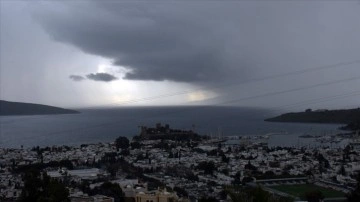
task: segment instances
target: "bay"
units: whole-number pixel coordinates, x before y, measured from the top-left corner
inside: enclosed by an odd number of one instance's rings
[[[39,146],[66,145],[75,145],[87,143],[108,142],[113,141],[119,136],[125,136],[130,138],[139,133],[139,126],[153,126],[157,123],[170,124],[170,128],[193,130],[202,135],[209,135],[216,136],[220,134],[226,136],[261,135],[279,133],[285,134],[289,138],[282,138],[271,140],[272,144],[282,140],[283,144],[291,140],[291,144],[296,144],[296,138],[292,138],[303,134],[320,135],[337,134],[339,125],[327,124],[276,123],[263,121],[264,119],[280,114],[265,109],[234,107],[206,106],[186,106],[182,107],[133,107],[113,108],[91,109],[75,109],[81,112],[80,114],[48,115],[24,116],[0,116],[0,147],[5,148],[14,148]]]

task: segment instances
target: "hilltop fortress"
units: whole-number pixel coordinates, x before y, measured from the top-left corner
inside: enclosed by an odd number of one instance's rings
[[[169,124],[165,124],[165,126],[162,126],[161,123],[157,123],[155,127],[153,128],[144,126],[140,126],[141,129],[140,134],[140,139],[147,140],[163,139],[172,140],[177,140],[181,141],[188,140],[198,140],[202,138],[196,133],[192,130],[184,130],[174,129],[170,128]]]

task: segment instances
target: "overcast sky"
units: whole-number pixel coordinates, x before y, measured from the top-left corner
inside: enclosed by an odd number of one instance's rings
[[[360,99],[360,1],[237,1],[208,1],[182,2],[152,1],[148,2],[78,1],[50,1],[34,2],[1,0],[0,8],[0,98],[6,100],[39,103],[67,107],[151,105],[218,104],[263,107],[294,107],[291,109],[319,108],[358,107]]]

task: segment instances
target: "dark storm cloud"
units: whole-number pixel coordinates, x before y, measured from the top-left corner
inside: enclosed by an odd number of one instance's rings
[[[70,75],[69,78],[74,81],[81,81],[85,79],[83,76],[75,75]]]
[[[335,64],[359,59],[360,45],[358,38],[360,34],[360,5],[354,2],[328,2],[324,1],[308,2],[272,1],[268,2],[260,1],[232,1],[218,2],[214,1],[176,2],[167,3],[163,2],[142,2],[130,3],[105,1],[100,3],[96,1],[83,1],[77,3],[67,2],[43,7],[35,11],[35,18],[45,30],[54,40],[72,45],[87,53],[111,59],[114,65],[127,68],[124,78],[131,80],[150,80],[159,81],[168,80],[189,83],[211,89],[222,95],[222,99],[228,99],[232,97],[259,94],[277,89],[295,88],[304,84],[319,83],[348,77],[357,74],[359,70],[342,71],[341,68],[317,72],[313,74],[301,74],[263,81],[259,79],[249,87],[245,85],[231,86],[227,89],[215,87],[220,83],[239,83],[250,78],[259,78],[307,68]],[[344,87],[338,85],[321,90],[326,95],[333,93],[335,89],[342,91]],[[300,97],[321,96],[315,88],[313,92],[299,92]],[[297,98],[286,94],[284,99]]]
[[[95,72],[100,63],[106,64],[110,61],[127,69],[109,69],[110,73],[125,74],[125,79],[140,80],[164,80],[179,81],[185,83],[161,82],[130,82],[139,87],[139,97],[152,96],[163,91],[172,94],[181,88],[208,89],[218,95],[219,100],[230,100],[278,91],[300,88],[305,85],[312,85],[352,77],[360,74],[358,64],[340,66],[335,68],[274,78],[270,75],[281,75],[288,72],[299,72],[303,69],[347,62],[360,59],[360,4],[355,1],[190,1],[183,2],[175,1],[137,1],[133,2],[95,1],[42,1],[38,2],[16,1],[0,1],[0,42],[1,98],[44,103],[50,101],[55,105],[65,102],[69,104],[105,102],[111,94],[95,82],[87,82],[72,89],[74,85],[69,82],[69,76],[81,72]],[[233,104],[269,106],[293,103],[311,99],[339,95],[354,89],[359,89],[359,81],[326,86],[269,97]],[[98,99],[87,99],[95,91],[105,93]],[[358,98],[351,97],[340,103],[358,103]],[[67,101],[56,99],[58,95],[64,95]],[[250,83],[243,82],[254,78],[254,82]],[[257,78],[273,78],[265,81]],[[222,85],[232,83],[240,85]],[[48,75],[59,75],[54,78]],[[57,93],[54,98],[54,88]]]
[[[59,11],[46,15],[38,16],[39,21],[51,36],[56,40],[74,45],[86,52],[112,59],[115,65],[122,66],[129,70],[124,78],[134,80],[154,80],[158,81],[169,80],[184,82],[210,82],[230,77],[239,71],[246,75],[246,60],[242,52],[231,53],[236,50],[232,47],[233,42],[229,39],[233,33],[231,28],[234,21],[227,22],[226,18],[231,18],[237,11],[229,7],[223,7],[219,4],[210,4],[205,7],[201,4],[186,5],[181,3],[167,4],[142,4],[112,3],[108,2],[100,4],[88,2],[86,10],[75,6],[65,6],[66,13]],[[220,6],[219,11],[225,15],[228,8],[232,14],[224,16],[212,12],[217,10],[217,6]],[[221,19],[210,20],[212,16]]]
[[[87,78],[91,80],[97,81],[108,82],[113,81],[118,79],[118,78],[110,74],[106,73],[92,73],[85,76],[87,77]]]

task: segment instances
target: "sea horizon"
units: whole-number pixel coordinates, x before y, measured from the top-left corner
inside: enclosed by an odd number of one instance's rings
[[[266,109],[247,107],[215,106],[170,106],[148,107],[142,106],[140,107],[129,107],[78,109],[82,113],[76,114],[48,115],[18,116],[0,116],[0,147],[7,148],[18,148],[22,145],[26,147],[61,145],[76,145],[89,143],[106,142],[114,141],[118,136],[124,136],[130,139],[134,136],[139,134],[139,126],[143,126],[153,127],[156,123],[169,124],[171,128],[193,130],[201,135],[216,136],[220,134],[223,136],[249,136],[264,135],[272,133],[285,133],[297,136],[304,134],[312,134],[317,135],[338,133],[339,124],[288,123],[266,122],[263,120],[279,114]]]

